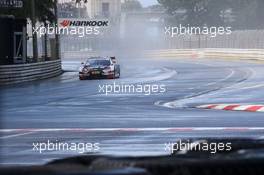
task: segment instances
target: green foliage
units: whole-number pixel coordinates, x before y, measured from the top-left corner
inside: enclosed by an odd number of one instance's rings
[[[77,0],[74,2],[79,3],[83,2],[86,3],[89,1],[87,0]]]
[[[264,25],[261,21],[264,16],[264,0],[158,0],[159,3],[164,6],[168,13],[171,17],[171,22],[175,23],[188,24],[195,26],[201,26],[205,25],[216,26],[231,25],[231,24],[237,28],[257,28]],[[228,20],[224,19],[229,15]],[[231,14],[227,14],[228,9]]]
[[[55,3],[53,0],[35,0],[35,16],[38,21],[43,21],[47,20],[51,22],[52,22],[55,20],[55,16],[53,11]],[[1,8],[1,14],[13,15],[18,18],[31,18],[31,0],[23,0],[23,8]]]
[[[131,11],[138,10],[142,9],[142,7],[141,3],[137,0],[127,0],[129,1],[124,1],[124,4],[123,2],[121,7],[123,11]]]
[[[182,24],[188,24],[196,26],[211,25],[216,25],[214,26],[222,25],[223,21],[220,16],[221,11],[225,8],[226,8],[226,2],[227,0],[178,0],[158,0],[160,4],[162,4],[166,9],[169,14],[176,17],[176,16],[180,14],[182,15],[178,18],[178,22]]]

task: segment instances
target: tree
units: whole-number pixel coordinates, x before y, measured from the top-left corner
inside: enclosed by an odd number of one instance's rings
[[[45,27],[47,22],[54,23],[56,27],[57,25],[57,16],[58,18],[57,11],[57,0],[23,0],[23,8],[17,8],[19,9],[11,8],[0,8],[2,14],[12,15],[18,18],[26,18],[31,20],[32,24],[32,28],[35,27],[37,21],[45,23],[44,24]],[[33,32],[32,36],[33,52],[33,57],[34,59],[38,59],[38,51],[37,38],[37,34]],[[55,35],[56,51],[56,55],[59,59],[59,38],[58,34]],[[87,0],[75,0],[76,3],[87,3]],[[45,35],[45,40],[47,39],[47,35]],[[47,52],[46,48],[45,47],[45,52]],[[46,57],[47,53],[45,53]]]
[[[240,29],[263,29],[264,27],[263,21],[264,15],[264,10],[263,12],[264,6],[264,1],[262,0],[236,0],[236,4],[235,2],[231,2],[232,6],[232,10],[235,20],[233,25],[237,28]]]
[[[226,8],[227,4],[227,0],[220,0],[222,1],[216,0],[158,0],[159,3],[164,6],[168,13],[176,18],[178,23],[185,24],[189,24],[195,26],[212,25],[216,26],[223,25],[223,20],[220,15],[222,11]]]
[[[259,28],[263,28],[264,24],[261,22],[264,17],[264,10],[263,12],[264,4],[264,0],[203,0],[158,0],[159,3],[164,6],[171,18],[170,22],[177,23],[185,24],[189,24],[193,26],[201,26],[205,25],[212,26],[217,26],[232,25],[236,28],[245,29]],[[231,11],[233,16],[235,20],[231,23],[227,24],[225,18],[227,11]]]
[[[124,11],[130,11],[141,10],[142,8],[142,7],[141,3],[137,0],[125,0],[124,3],[121,4],[121,9]]]
[[[53,0],[42,0],[38,1],[34,0],[23,0],[23,8],[14,9],[10,8],[6,9],[1,9],[1,13],[4,14],[13,15],[17,18],[26,18],[31,20],[32,24],[32,28],[35,28],[36,22],[37,21],[46,23],[48,21],[52,23],[57,20],[55,20],[55,16],[53,12],[56,2]],[[37,34],[33,32],[32,36],[33,52],[33,58],[37,60],[38,58],[38,51],[37,38]]]

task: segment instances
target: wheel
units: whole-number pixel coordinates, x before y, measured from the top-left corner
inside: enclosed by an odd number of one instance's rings
[[[120,78],[120,72],[119,70],[117,78]]]
[[[118,68],[116,72],[116,70],[114,71],[115,75],[115,78],[120,78],[120,68]]]
[[[118,76],[115,78],[120,78],[121,73],[120,75],[120,69],[118,69]]]

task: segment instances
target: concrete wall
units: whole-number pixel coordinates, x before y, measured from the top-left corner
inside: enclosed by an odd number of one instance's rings
[[[0,68],[0,85],[4,85],[11,84],[26,82],[31,81],[44,79],[54,77],[59,75],[62,73],[61,64],[61,60],[56,60],[52,61],[49,61],[37,63],[28,64],[8,65],[1,65]]]

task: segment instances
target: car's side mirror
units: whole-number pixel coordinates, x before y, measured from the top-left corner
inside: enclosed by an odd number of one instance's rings
[[[82,65],[84,65],[84,62],[81,62]]]

